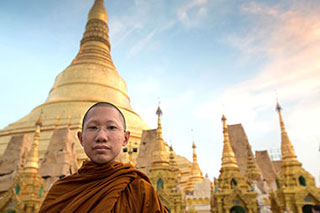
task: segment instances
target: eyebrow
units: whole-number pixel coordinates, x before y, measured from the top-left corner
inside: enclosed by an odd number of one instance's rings
[[[123,128],[119,123],[113,120],[108,120],[104,123],[107,124],[114,124],[118,126],[119,127]],[[96,120],[88,120],[88,122],[86,122],[85,127],[91,124],[98,124],[98,121]]]

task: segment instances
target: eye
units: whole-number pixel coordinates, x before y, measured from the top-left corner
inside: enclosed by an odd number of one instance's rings
[[[106,128],[109,130],[116,130],[118,128],[115,126],[111,126],[113,125],[109,126]]]
[[[97,128],[97,126],[88,126],[87,128],[90,130],[96,130]]]

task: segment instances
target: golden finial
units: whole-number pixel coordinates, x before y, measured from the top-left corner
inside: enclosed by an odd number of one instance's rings
[[[282,117],[281,110],[282,109],[279,103],[277,102],[276,108],[278,112],[280,124],[281,132],[281,150],[282,160],[285,161],[297,161],[296,155],[292,144],[290,140],[286,131],[284,122]]]
[[[201,176],[202,178],[202,173],[200,169],[197,161],[196,146],[194,140],[192,145],[193,151],[193,159],[192,170],[191,172],[193,176]]]
[[[229,167],[233,167],[238,168],[237,162],[233,151],[231,146],[228,131],[228,127],[226,123],[226,119],[225,115],[222,115],[223,128],[224,140],[224,144],[222,158],[222,168]]]
[[[193,151],[193,162],[197,162],[196,146],[194,140],[192,145]]]
[[[226,118],[224,114],[223,114],[221,119],[223,122],[226,121]]]
[[[159,117],[162,116],[162,111],[159,105],[156,112],[156,113]]]
[[[277,102],[276,106],[276,110],[279,112],[280,112],[282,108],[281,107],[279,103]]]
[[[162,135],[161,118],[162,112],[160,108],[160,106],[158,106],[156,113],[158,116],[158,126],[156,130],[157,135],[156,138],[154,149],[154,150],[152,153],[152,162],[156,162],[154,163],[156,164],[160,162],[160,164],[164,164],[168,165],[169,163],[169,156],[170,154],[168,153],[163,140]]]
[[[104,21],[106,24],[108,21],[108,16],[105,7],[104,0],[95,0],[94,4],[91,9],[89,13],[88,18],[89,20],[94,19],[96,19]]]
[[[159,105],[156,112],[156,113],[158,116],[158,123],[157,132],[158,138],[162,138],[162,132],[161,121],[162,111]]]

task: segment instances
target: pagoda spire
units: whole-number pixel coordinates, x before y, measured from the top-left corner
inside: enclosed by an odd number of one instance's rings
[[[234,153],[231,146],[228,131],[228,127],[226,123],[226,116],[222,115],[224,142],[222,157],[222,163],[218,180],[215,179],[215,191],[212,195],[211,210],[213,212],[225,212],[225,210],[229,211],[230,208],[236,204],[234,202],[235,198],[244,204],[241,204],[248,209],[248,212],[258,212],[256,195],[257,196],[256,192],[251,191],[251,187],[249,183],[246,179],[240,172]]]
[[[175,160],[174,153],[172,145],[170,147],[169,162],[171,169],[177,169],[177,164]]]
[[[276,108],[276,109],[278,112],[280,124],[281,130],[281,149],[282,161],[293,161],[297,162],[298,161],[292,144],[290,140],[286,131],[284,122],[282,117],[281,110],[282,109],[279,103],[277,103]]]
[[[261,173],[258,169],[256,165],[256,164],[251,148],[252,147],[248,144],[247,148],[248,152],[248,156],[247,165],[246,175],[249,179],[253,180],[257,180],[261,177]]]
[[[161,118],[162,112],[160,106],[158,106],[156,113],[158,117],[158,125],[156,131],[156,138],[155,143],[154,150],[152,153],[152,164],[157,165],[169,165],[169,155],[165,146],[162,136]]]
[[[156,112],[157,116],[158,114],[158,119],[157,134],[157,139],[162,139],[162,128],[161,121],[162,111],[159,105]]]
[[[194,176],[202,177],[202,173],[200,169],[197,161],[196,146],[194,142],[193,142],[192,146],[193,150],[193,159],[192,170],[191,174]]]
[[[38,172],[39,170],[39,147],[40,129],[42,125],[42,110],[40,115],[35,125],[36,129],[34,134],[34,138],[31,149],[28,154],[26,162],[23,169],[16,178],[16,187],[20,188],[20,191],[18,195],[21,201],[24,211],[22,212],[30,213],[34,212],[38,212],[41,202],[43,194],[44,185],[44,181]]]
[[[34,138],[31,149],[29,152],[26,163],[25,163],[24,167],[24,171],[27,172],[34,173],[38,173],[39,165],[39,143],[40,133],[40,129],[42,125],[42,113],[41,111],[39,118],[35,124],[36,128],[34,136]]]
[[[114,66],[110,53],[111,48],[110,41],[108,33],[109,33],[108,20],[108,15],[105,6],[104,0],[95,0],[95,1],[88,15],[88,21],[86,25],[86,29],[84,33],[81,41],[80,48],[79,52],[76,57],[71,64],[97,62],[101,64],[111,66],[112,69]]]
[[[231,146],[228,132],[228,128],[226,122],[226,118],[223,114],[222,119],[223,125],[224,143],[222,158],[222,167],[220,168],[225,168],[229,167],[238,168],[237,162],[233,151]]]
[[[95,0],[95,2],[90,11],[88,15],[88,20],[90,20],[97,19],[106,22],[104,23],[108,23],[108,16],[105,7],[104,0]]]
[[[320,190],[316,186],[314,177],[307,171],[302,167],[302,163],[298,161],[293,147],[286,131],[284,123],[281,112],[281,106],[277,101],[276,109],[278,112],[280,122],[281,132],[281,152],[282,156],[281,167],[280,173],[276,175],[277,190],[270,194],[270,199],[271,203],[274,203],[273,209],[278,209],[284,211],[289,209],[293,212],[301,212],[301,205],[304,201],[304,197],[312,191],[313,192],[314,200],[320,200]],[[273,201],[280,201],[279,203]],[[299,201],[299,196],[301,197]]]
[[[191,169],[191,173],[189,178],[187,182],[187,184],[185,188],[185,191],[193,191],[196,183],[204,181],[203,180],[203,178],[202,173],[200,169],[197,161],[196,146],[194,142],[193,142],[192,146],[193,150],[193,160]]]

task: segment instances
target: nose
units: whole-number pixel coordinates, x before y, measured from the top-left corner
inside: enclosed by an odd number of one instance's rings
[[[96,138],[96,142],[107,142],[108,138],[107,130],[106,132],[104,129],[105,128],[99,128],[97,132]]]

